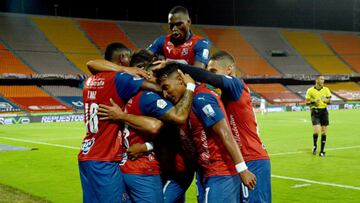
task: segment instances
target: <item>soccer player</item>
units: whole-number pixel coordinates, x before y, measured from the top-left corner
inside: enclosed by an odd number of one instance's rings
[[[143,128],[138,120],[129,119],[129,115],[147,116],[151,116],[162,120],[166,122],[170,122],[178,124],[182,124],[187,120],[190,110],[193,90],[191,89],[186,91],[180,101],[174,106],[168,101],[160,97],[156,92],[150,91],[140,91],[133,97],[129,101],[126,105],[126,113],[122,112],[121,108],[112,102],[112,106],[100,105],[99,111],[98,115],[105,116],[106,119],[125,122],[126,124],[123,135],[124,145],[127,150],[132,144],[145,144],[148,150],[152,148],[146,141],[152,141],[153,135],[144,132]],[[121,165],[121,170],[123,173],[125,186],[130,197],[133,202],[163,202],[163,189],[160,176],[159,163],[154,150],[137,156],[136,159],[129,159],[125,151]],[[146,62],[152,62],[152,55],[148,54],[146,50],[141,50],[134,54],[130,63],[131,66],[142,66],[149,67]],[[189,76],[181,75],[190,88],[194,86],[194,81]],[[162,125],[157,125],[151,133],[158,134]],[[169,134],[166,136],[173,136]]]
[[[109,104],[109,99],[113,98],[116,103],[123,107],[128,99],[137,93],[140,88],[150,88],[154,85],[140,78],[136,78],[125,73],[115,72],[104,72],[91,76],[86,80],[83,92],[83,98],[85,115],[86,135],[82,143],[82,147],[78,156],[81,180],[83,191],[83,202],[120,202],[124,189],[121,185],[122,179],[118,165],[120,160],[122,159],[121,155],[122,149],[120,140],[121,136],[119,124],[108,121],[102,121],[98,119],[97,113],[100,103]]]
[[[326,140],[327,127],[329,124],[327,105],[331,103],[331,94],[330,89],[324,86],[324,76],[319,75],[315,81],[315,86],[308,89],[306,93],[306,104],[310,106],[311,110],[311,116],[313,128],[313,144],[314,144],[312,152],[315,156],[317,149],[317,142],[318,136],[321,132],[321,147],[320,151],[319,156],[324,157],[326,152],[324,151]]]
[[[178,62],[193,65],[201,68],[205,68],[208,62],[210,46],[210,42],[208,40],[198,36],[192,33],[190,28],[191,26],[191,20],[187,9],[181,6],[176,6],[170,10],[168,17],[168,21],[169,27],[171,34],[165,36],[161,36],[154,41],[148,48],[152,53],[159,54],[163,55],[166,59],[170,60],[174,60]]]
[[[249,89],[242,79],[235,77],[235,59],[228,53],[220,50],[211,57],[207,68],[209,71],[181,64],[179,64],[179,68],[184,72],[189,74],[197,81],[207,83],[220,89],[222,93],[221,97],[226,109],[233,134],[240,148],[245,161],[250,171],[254,173],[257,179],[256,186],[253,190],[248,190],[247,187],[242,186],[242,202],[271,202],[271,181],[270,162],[269,157],[259,137],[258,129],[255,115],[252,107],[250,93]]]
[[[197,161],[200,166],[200,172],[204,179],[203,183],[205,187],[205,202],[238,202],[240,198],[240,180],[238,174],[239,172],[243,181],[247,186],[253,189],[256,183],[256,178],[247,168],[236,142],[232,134],[222,102],[216,93],[202,85],[196,87],[191,111],[189,121],[188,132],[183,135],[191,138],[196,145],[197,155]],[[178,69],[178,64],[171,63],[166,65],[163,69],[159,69],[156,73],[158,81],[166,95],[173,103],[177,103],[183,95],[185,90],[185,85],[183,79],[179,76]],[[188,130],[184,129],[185,133]]]
[[[124,66],[129,66],[130,61],[132,52],[130,48],[127,47],[121,43],[117,42],[115,42],[110,44],[106,47],[106,49],[104,55],[105,60],[107,60],[116,64]]]

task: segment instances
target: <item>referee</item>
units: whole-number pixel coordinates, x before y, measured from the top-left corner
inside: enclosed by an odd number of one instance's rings
[[[326,141],[326,134],[327,126],[329,125],[329,121],[327,108],[327,104],[330,104],[331,94],[330,90],[326,87],[324,87],[324,76],[319,75],[316,79],[315,85],[307,90],[306,95],[306,105],[309,105],[311,109],[311,116],[314,133],[313,131],[313,140],[314,146],[312,152],[315,156],[317,149],[317,142],[318,136],[321,130],[321,148],[319,156],[324,157],[325,155],[324,149]]]

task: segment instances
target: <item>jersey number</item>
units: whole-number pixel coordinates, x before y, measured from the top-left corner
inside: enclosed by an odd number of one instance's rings
[[[93,133],[97,133],[98,131],[98,117],[97,115],[99,105],[95,103],[91,103],[89,109],[89,104],[87,103],[85,103],[85,112],[86,126],[87,132]]]

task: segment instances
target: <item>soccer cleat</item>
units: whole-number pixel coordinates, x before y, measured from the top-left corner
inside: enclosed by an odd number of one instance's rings
[[[312,151],[313,155],[316,155],[317,147],[318,146],[314,146]]]
[[[325,152],[320,152],[319,155],[321,157],[325,157]]]

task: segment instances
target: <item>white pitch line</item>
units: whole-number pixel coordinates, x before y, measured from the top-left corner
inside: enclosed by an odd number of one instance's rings
[[[311,152],[310,150],[308,151],[302,151],[286,152],[276,153],[268,154],[271,156],[279,156],[284,155],[297,154]],[[333,151],[337,150],[350,149],[360,148],[360,145],[356,145],[358,146],[353,146],[341,147],[331,148],[327,148],[326,151]]]
[[[272,174],[271,177],[283,179],[290,180],[299,181],[309,183],[323,185],[336,187],[345,188],[349,189],[360,190],[360,187],[346,185],[330,183],[317,181],[311,180],[300,178],[289,177],[285,176],[281,176]]]
[[[0,139],[2,139],[14,141],[24,142],[38,144],[51,146],[56,147],[66,148],[79,150],[81,148],[77,147],[64,145],[58,144],[47,143],[45,142],[36,141],[21,139],[6,137],[0,137]]]

